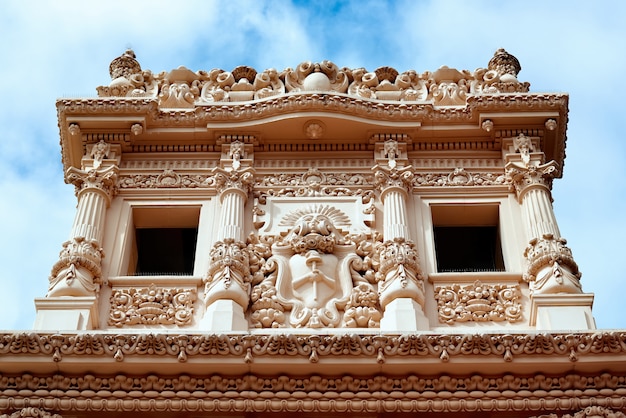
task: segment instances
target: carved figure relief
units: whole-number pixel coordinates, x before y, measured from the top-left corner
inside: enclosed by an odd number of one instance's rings
[[[114,289],[110,299],[111,305],[109,315],[108,324],[118,327],[133,325],[166,325],[175,324],[180,326],[189,325],[192,320],[194,310],[193,305],[196,299],[196,289],[171,289],[159,288],[152,284],[149,288]]]
[[[249,305],[250,283],[252,279],[249,261],[249,254],[246,244],[235,240],[231,238],[227,238],[222,241],[216,242],[211,250],[209,269],[207,276],[204,280],[205,284],[205,303],[207,306],[219,299],[229,299],[234,301],[245,308]]]
[[[251,321],[255,327],[281,327],[286,325],[313,328],[346,326],[351,327],[374,327],[379,325],[380,315],[375,288],[364,276],[363,269],[367,263],[357,253],[357,244],[348,235],[351,219],[340,210],[332,206],[311,204],[303,208],[294,210],[281,219],[277,226],[286,229],[271,246],[271,256],[265,261],[260,282],[256,279],[252,294]]]
[[[455,284],[435,287],[435,297],[438,307],[438,315],[441,322],[449,323],[474,321],[478,322],[493,321],[499,322],[504,321],[514,322],[522,320],[521,291],[519,285],[485,284],[477,280],[471,285],[464,285]]]

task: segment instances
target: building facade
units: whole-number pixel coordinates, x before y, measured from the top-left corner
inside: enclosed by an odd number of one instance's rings
[[[53,416],[251,416],[303,414],[314,416],[375,416],[423,414],[427,416],[588,417],[623,416],[626,406],[626,333],[596,331],[592,311],[593,295],[584,292],[579,269],[552,210],[551,185],[563,175],[568,107],[567,94],[534,93],[517,77],[521,67],[516,57],[498,49],[486,67],[470,72],[443,67],[433,72],[398,71],[390,67],[368,70],[341,68],[332,62],[302,63],[294,69],[257,71],[251,67],[193,72],[184,67],[157,74],[142,69],[131,50],[111,62],[111,84],[98,88],[98,98],[62,99],[57,102],[65,180],[75,186],[78,204],[72,229],[51,272],[47,295],[35,301],[37,316],[33,332],[5,333],[0,341],[0,411],[7,416]]]

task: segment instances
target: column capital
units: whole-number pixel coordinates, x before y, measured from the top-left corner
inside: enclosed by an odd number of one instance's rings
[[[389,168],[378,164],[371,169],[374,173],[374,186],[383,194],[390,189],[400,189],[406,193],[412,189],[412,182],[414,177],[413,168],[414,167],[410,166],[399,168]]]
[[[217,190],[222,196],[229,191],[233,191],[242,194],[247,199],[248,194],[250,191],[254,182],[254,174],[255,170],[253,168],[249,167],[242,169],[225,169],[217,166],[213,171],[215,178],[215,183]]]
[[[87,170],[82,170],[71,166],[65,173],[65,182],[75,186],[76,195],[78,196],[88,190],[93,190],[103,194],[107,199],[107,203],[110,203],[110,199],[114,196],[117,190],[117,181],[119,170],[117,166],[113,165],[105,168],[95,168]]]
[[[537,187],[543,188],[549,193],[552,186],[552,181],[558,170],[558,164],[553,160],[547,163],[534,165],[532,164],[527,165],[516,162],[510,162],[505,166],[506,176],[510,180],[520,202],[524,195],[529,189]]]

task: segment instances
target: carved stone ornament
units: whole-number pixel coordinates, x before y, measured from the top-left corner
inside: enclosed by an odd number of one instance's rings
[[[97,240],[87,240],[83,237],[76,237],[63,243],[63,247],[59,255],[59,259],[53,266],[51,271],[48,296],[50,297],[65,296],[93,296],[99,289],[101,274],[101,263],[104,253]]]
[[[111,145],[102,140],[92,146],[89,156],[93,159],[93,168],[98,169],[101,165],[104,159],[107,158],[110,152]]]
[[[455,284],[435,287],[435,297],[437,301],[438,311],[440,321],[449,324],[456,322],[478,322],[493,321],[498,322],[505,321],[514,322],[522,320],[521,291],[519,285],[485,284],[477,280],[471,285],[465,285]]]
[[[567,241],[563,238],[557,238],[550,234],[544,234],[543,238],[536,238],[530,241],[529,245],[525,249],[524,255],[528,261],[528,267],[523,277],[527,281],[531,282],[531,290],[535,293],[547,294],[556,293],[582,293],[582,287],[580,283],[581,273],[569,247],[566,246]]]
[[[334,196],[361,196],[364,204],[370,203],[374,197],[374,191],[367,189],[372,177],[357,173],[331,173],[323,172],[316,168],[310,168],[304,173],[286,173],[265,176],[258,179],[254,186],[255,192],[255,197],[259,198],[260,203],[264,204],[266,196],[287,196],[291,197],[304,196],[323,196],[327,197]]]
[[[411,166],[399,168],[389,168],[377,165],[371,169],[374,171],[374,184],[377,189],[383,192],[391,188],[398,188],[406,191],[411,189],[414,176],[413,169]]]
[[[108,324],[118,327],[137,325],[169,325],[174,324],[180,326],[190,325],[194,310],[193,306],[196,299],[196,289],[170,288],[172,289],[159,288],[152,284],[149,288],[114,289],[110,298],[110,307]]]
[[[472,72],[465,70],[461,71],[444,67],[432,72],[427,71],[421,74],[412,69],[401,73],[390,67],[382,67],[370,72],[363,68],[341,68],[329,61],[300,63],[295,69],[287,68],[280,72],[272,68],[259,72],[249,66],[240,66],[230,71],[218,69],[194,72],[184,67],[158,74],[142,70],[131,50],[111,62],[110,70],[113,80],[109,86],[98,87],[98,96],[158,97],[162,108],[187,108],[219,102],[244,102],[282,96],[286,93],[329,92],[345,94],[355,97],[373,100],[417,102],[430,102],[438,106],[465,106],[469,96],[500,93],[527,92],[530,84],[518,82],[516,77],[521,68],[516,58],[502,50],[498,50],[489,63],[488,68],[480,68]]]
[[[257,241],[255,254],[263,264],[252,291],[251,321],[254,327],[282,327],[286,326],[314,328],[343,326],[350,327],[375,327],[379,325],[380,313],[375,287],[367,280],[374,275],[370,263],[357,253],[357,243],[366,240],[365,235],[352,239],[346,235],[350,227],[350,218],[341,211],[329,205],[309,205],[288,213],[279,221],[279,227],[289,229],[274,240],[270,252]]]
[[[554,161],[550,161],[549,163],[538,165],[529,164],[528,166],[513,162],[508,162],[505,168],[507,177],[510,181],[519,199],[522,197],[524,192],[530,187],[539,185],[544,187],[548,190],[550,190],[552,186],[552,181],[558,172],[558,164]]]
[[[53,414],[45,410],[39,408],[31,407],[27,407],[14,412],[11,414],[4,414],[0,415],[0,418],[62,418],[62,416],[58,414]]]
[[[226,170],[216,166],[213,171],[215,179],[215,185],[219,193],[223,193],[229,190],[235,190],[240,192],[247,196],[251,189],[254,182],[254,169],[251,168]]]
[[[171,169],[165,169],[161,174],[146,174],[124,175],[119,176],[117,187],[119,189],[134,189],[157,188],[178,188],[182,189],[191,188],[214,188],[216,184],[214,175],[184,174],[180,174]]]
[[[247,308],[249,302],[250,288],[250,283],[252,279],[251,271],[249,261],[249,253],[246,244],[232,239],[228,238],[221,241],[216,242],[210,252],[210,259],[208,273],[204,280],[205,284],[205,303],[207,306],[216,300],[221,299],[226,299],[233,300],[245,309]]]
[[[120,373],[103,376],[66,374],[58,372],[50,375],[38,375],[28,374],[0,376],[0,409],[14,411],[17,405],[32,402],[45,403],[46,407],[74,417],[77,411],[121,415],[120,410],[154,414],[175,412],[197,415],[199,410],[204,414],[223,415],[225,410],[232,414],[244,415],[252,413],[329,414],[350,413],[357,416],[369,416],[375,413],[396,413],[400,415],[449,411],[471,415],[483,414],[487,416],[499,413],[506,416],[525,416],[555,410],[555,404],[562,411],[580,411],[573,414],[558,415],[554,414],[534,416],[545,418],[623,418],[624,414],[611,408],[623,408],[624,376],[605,373],[591,377],[576,373],[553,376],[542,374],[523,376],[507,374],[497,378],[488,375],[476,374],[465,378],[442,374],[432,378],[409,373],[400,377],[377,374],[365,377],[357,375],[328,376],[316,374],[304,377],[294,377],[284,374],[268,376],[251,373],[235,378],[218,374],[182,374],[170,377],[157,374],[136,375]],[[61,418],[39,409],[27,407],[19,411],[1,416],[9,418],[27,417]],[[203,349],[204,356],[212,356],[210,349],[219,353],[223,347],[222,340]],[[349,337],[339,346],[332,346],[336,353],[351,350]],[[297,346],[279,345],[289,356]],[[602,403],[612,407],[587,406]],[[320,341],[320,349],[325,350]],[[115,396],[102,396],[111,393]]]
[[[104,194],[110,200],[116,191],[117,179],[119,170],[117,166],[110,166],[103,169],[93,169],[86,171],[81,170],[71,166],[65,173],[65,182],[75,186],[76,193],[78,194],[85,190],[94,189],[104,193]]]
[[[398,298],[410,298],[415,300],[419,304],[423,306],[424,302],[424,286],[418,254],[416,246],[412,241],[401,238],[397,238],[383,242],[377,249],[379,268],[376,274],[376,279],[379,283],[378,291],[380,296],[381,305],[384,307],[392,300]]]
[[[416,172],[412,182],[413,187],[443,187],[466,186],[496,186],[508,184],[510,180],[503,174],[499,173],[471,173],[463,168],[459,167],[447,174],[443,173],[426,173]]]
[[[532,142],[531,138],[528,137],[521,133],[516,137],[514,138],[514,142],[515,150],[521,154],[522,161],[527,168],[530,164],[530,152],[534,151]]]
[[[568,414],[558,415],[553,413],[549,414],[530,417],[531,418],[626,418],[626,414],[619,411],[615,411],[611,409],[600,406],[594,406],[590,406],[580,411],[573,414]]]

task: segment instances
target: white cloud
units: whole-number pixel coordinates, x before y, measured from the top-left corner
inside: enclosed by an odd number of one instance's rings
[[[75,203],[72,187],[62,183],[55,101],[58,96],[95,95],[95,87],[109,82],[108,64],[128,46],[133,46],[143,67],[157,72],[184,65],[194,70],[250,65],[259,70],[299,65],[300,61],[330,59],[339,66],[375,68],[386,64],[402,71],[413,68],[420,72],[444,65],[472,70],[486,65],[496,48],[504,47],[519,58],[523,68],[520,79],[531,82],[532,91],[567,91],[572,95],[565,176],[555,182],[555,207],[562,232],[569,241],[582,270],[584,289],[596,292],[595,314],[599,326],[626,328],[626,315],[615,313],[622,304],[621,235],[626,229],[623,215],[626,204],[626,157],[621,124],[623,117],[622,78],[626,71],[626,60],[621,43],[626,37],[626,2],[518,1],[393,1],[276,2],[262,1],[159,1],[57,2],[13,0],[0,3],[0,54],[4,59],[0,71],[0,197],[0,261],[0,328],[30,328],[34,317],[33,297],[45,295],[48,273],[71,227]]]

